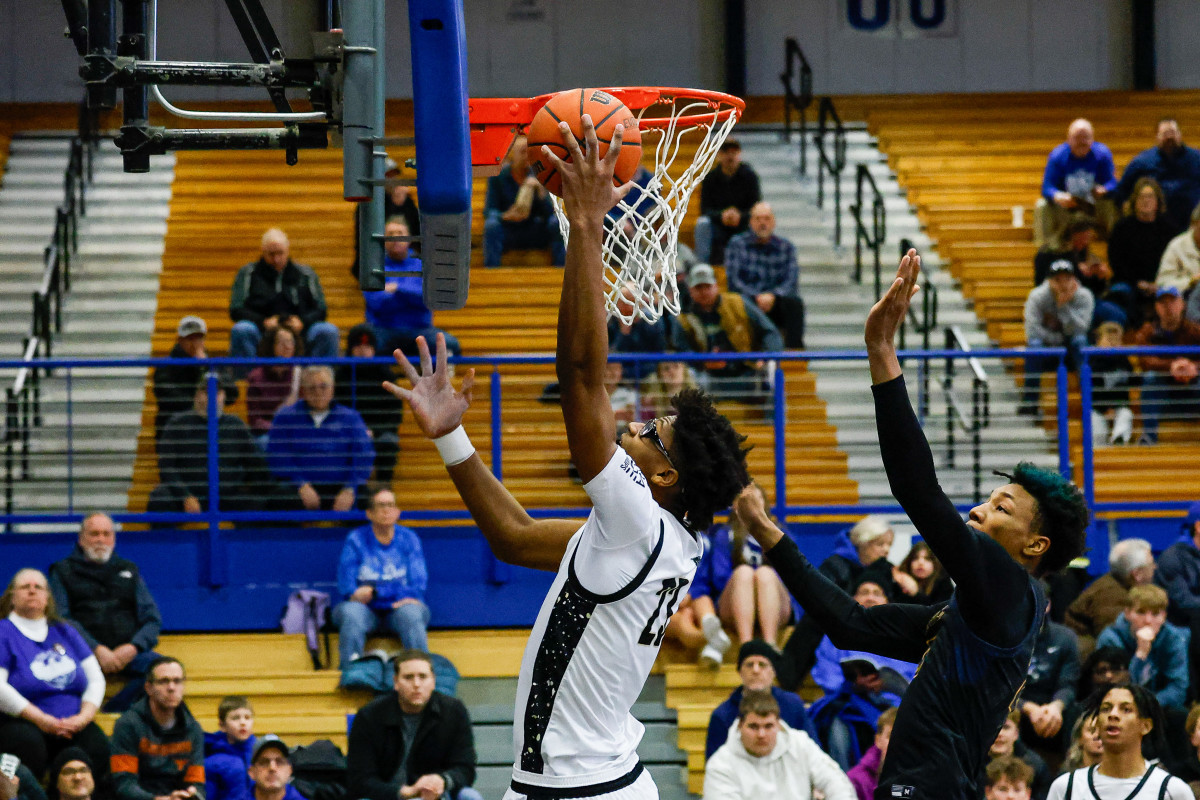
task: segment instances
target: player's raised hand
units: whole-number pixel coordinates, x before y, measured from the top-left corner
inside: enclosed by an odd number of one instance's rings
[[[761,489],[752,483],[743,489],[733,503],[732,511],[764,550],[768,550],[781,539],[783,534],[771,520],[766,510],[764,497]]]
[[[631,190],[632,182],[619,187],[613,186],[613,175],[620,151],[624,130],[622,125],[616,126],[604,158],[599,157],[599,144],[591,116],[585,113],[581,119],[586,153],[580,146],[567,122],[560,123],[559,129],[570,158],[564,161],[556,156],[549,147],[543,146],[542,153],[559,172],[562,184],[562,196],[565,212],[572,224],[587,222],[602,223],[604,216]]]
[[[920,257],[915,249],[910,249],[901,260],[895,280],[869,312],[865,328],[865,338],[873,383],[881,383],[899,376],[901,372],[895,349],[895,336],[907,313],[912,299],[919,288],[917,281],[920,270]]]
[[[474,379],[474,369],[469,369],[463,377],[460,389],[456,391],[448,375],[447,353],[444,335],[438,332],[436,345],[437,349],[436,371],[424,336],[416,339],[421,368],[419,372],[398,348],[393,355],[412,385],[413,389],[405,389],[391,382],[384,382],[383,387],[394,396],[408,401],[417,422],[423,433],[431,439],[440,437],[452,431],[460,425],[463,417],[471,402]]]
[[[920,257],[915,249],[910,249],[901,260],[896,277],[892,284],[870,311],[866,322],[865,339],[869,350],[874,346],[891,345],[894,341],[895,336],[907,313],[912,299],[919,288],[917,282],[920,270]]]

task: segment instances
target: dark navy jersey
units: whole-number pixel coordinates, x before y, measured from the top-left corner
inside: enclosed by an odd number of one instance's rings
[[[977,800],[982,794],[987,753],[1026,677],[1036,638],[1045,618],[1046,600],[1038,582],[993,539],[966,523],[938,485],[929,446],[914,415],[902,377],[873,387],[880,445],[892,492],[957,586],[950,600],[937,605],[893,604],[865,608],[810,564],[787,536],[766,553],[791,593],[836,646],[921,663],[899,709],[875,794],[876,800],[944,798],[948,800]]]
[[[1037,612],[1025,638],[1013,647],[1001,648],[980,639],[965,623],[954,596],[931,622],[940,628],[921,661],[918,672],[906,692],[893,728],[887,756],[880,772],[875,797],[950,798],[975,800],[983,796],[984,774],[990,748],[1018,694],[1026,676],[1038,630],[1043,623],[1044,611]],[[1029,589],[1036,610],[1047,607],[1039,584],[1030,578]]]

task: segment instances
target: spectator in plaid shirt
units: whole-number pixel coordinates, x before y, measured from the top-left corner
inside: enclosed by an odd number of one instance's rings
[[[749,218],[749,230],[733,237],[726,246],[725,263],[729,289],[744,295],[755,303],[759,309],[771,319],[784,335],[784,343],[787,348],[804,349],[805,306],[799,294],[799,270],[794,247],[787,239],[774,235],[776,220],[771,206],[765,202],[759,202],[752,207]]]

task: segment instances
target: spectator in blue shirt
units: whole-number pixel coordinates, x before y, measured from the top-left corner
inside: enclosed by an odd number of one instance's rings
[[[706,736],[705,757],[710,758],[727,740],[730,728],[738,720],[738,709],[745,691],[761,691],[769,689],[780,708],[779,718],[794,730],[804,731],[815,742],[819,742],[817,731],[810,718],[802,700],[794,693],[785,691],[774,685],[776,675],[775,662],[778,655],[774,648],[764,640],[755,639],[742,644],[738,654],[738,673],[742,683],[711,714]]]
[[[1099,227],[1106,233],[1110,230],[1115,219],[1115,207],[1110,196],[1117,186],[1113,156],[1108,147],[1095,141],[1094,129],[1089,121],[1083,118],[1074,120],[1069,127],[1066,142],[1055,147],[1050,153],[1044,173],[1042,196],[1035,210],[1034,241],[1040,245],[1049,239],[1053,231],[1061,228],[1068,212],[1074,210],[1095,218]]]
[[[371,440],[362,418],[357,411],[334,402],[334,374],[327,365],[308,366],[301,372],[300,401],[283,407],[276,413],[268,438],[267,453],[270,469],[275,476],[293,486],[302,505],[306,510],[329,509],[346,512],[354,506],[357,491],[370,477],[375,453]]]
[[[397,523],[400,513],[394,493],[386,485],[373,483],[368,486],[367,511],[368,524],[352,530],[347,536],[340,558],[338,572],[338,593],[341,601],[334,607],[332,617],[339,630],[339,657],[343,667],[363,652],[367,635],[384,625],[399,636],[405,648],[425,650],[427,646],[427,629],[430,613],[424,601],[428,578],[421,543],[415,532]]]
[[[409,241],[385,241],[385,289],[364,294],[367,322],[375,329],[381,353],[390,354],[397,348],[409,353],[415,352],[415,341],[418,336],[425,336],[428,341],[435,341],[438,331],[444,334],[448,350],[455,356],[462,354],[459,342],[453,335],[433,325],[431,312],[424,302],[422,267],[421,259],[411,254]],[[388,220],[385,227],[385,236],[409,236],[409,227],[403,217],[395,216]]]
[[[1192,211],[1200,202],[1200,150],[1184,145],[1178,122],[1170,117],[1159,121],[1156,130],[1156,145],[1135,156],[1125,169],[1114,193],[1114,202],[1121,203],[1133,195],[1136,184],[1143,177],[1153,178],[1161,187],[1166,199],[1166,211],[1175,233],[1180,233],[1187,229]]]
[[[488,179],[484,213],[485,217],[484,238],[484,265],[490,267],[500,266],[503,253],[512,249],[549,249],[554,266],[562,266],[565,262],[565,247],[555,213],[547,192],[534,176],[529,167],[527,139],[523,136],[516,136],[509,151],[508,162],[498,174]]]
[[[749,230],[731,237],[726,249],[725,263],[728,286],[731,291],[736,291],[750,299],[771,319],[783,334],[786,348],[804,349],[805,308],[799,292],[799,269],[793,244],[786,239],[775,235],[776,221],[771,205],[760,201],[751,208],[749,218]]]

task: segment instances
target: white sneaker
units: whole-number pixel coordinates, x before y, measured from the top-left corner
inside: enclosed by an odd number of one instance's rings
[[[1099,412],[1094,410],[1091,412],[1092,430],[1092,442],[1093,448],[1099,447],[1107,443],[1111,443],[1109,425],[1107,418]]]
[[[731,645],[731,640],[722,627],[719,618],[711,613],[701,620],[701,627],[709,647],[713,648],[721,658]]]
[[[723,653],[712,645],[708,644],[701,651],[699,657],[699,662],[700,666],[715,670],[719,668],[723,661]]]

